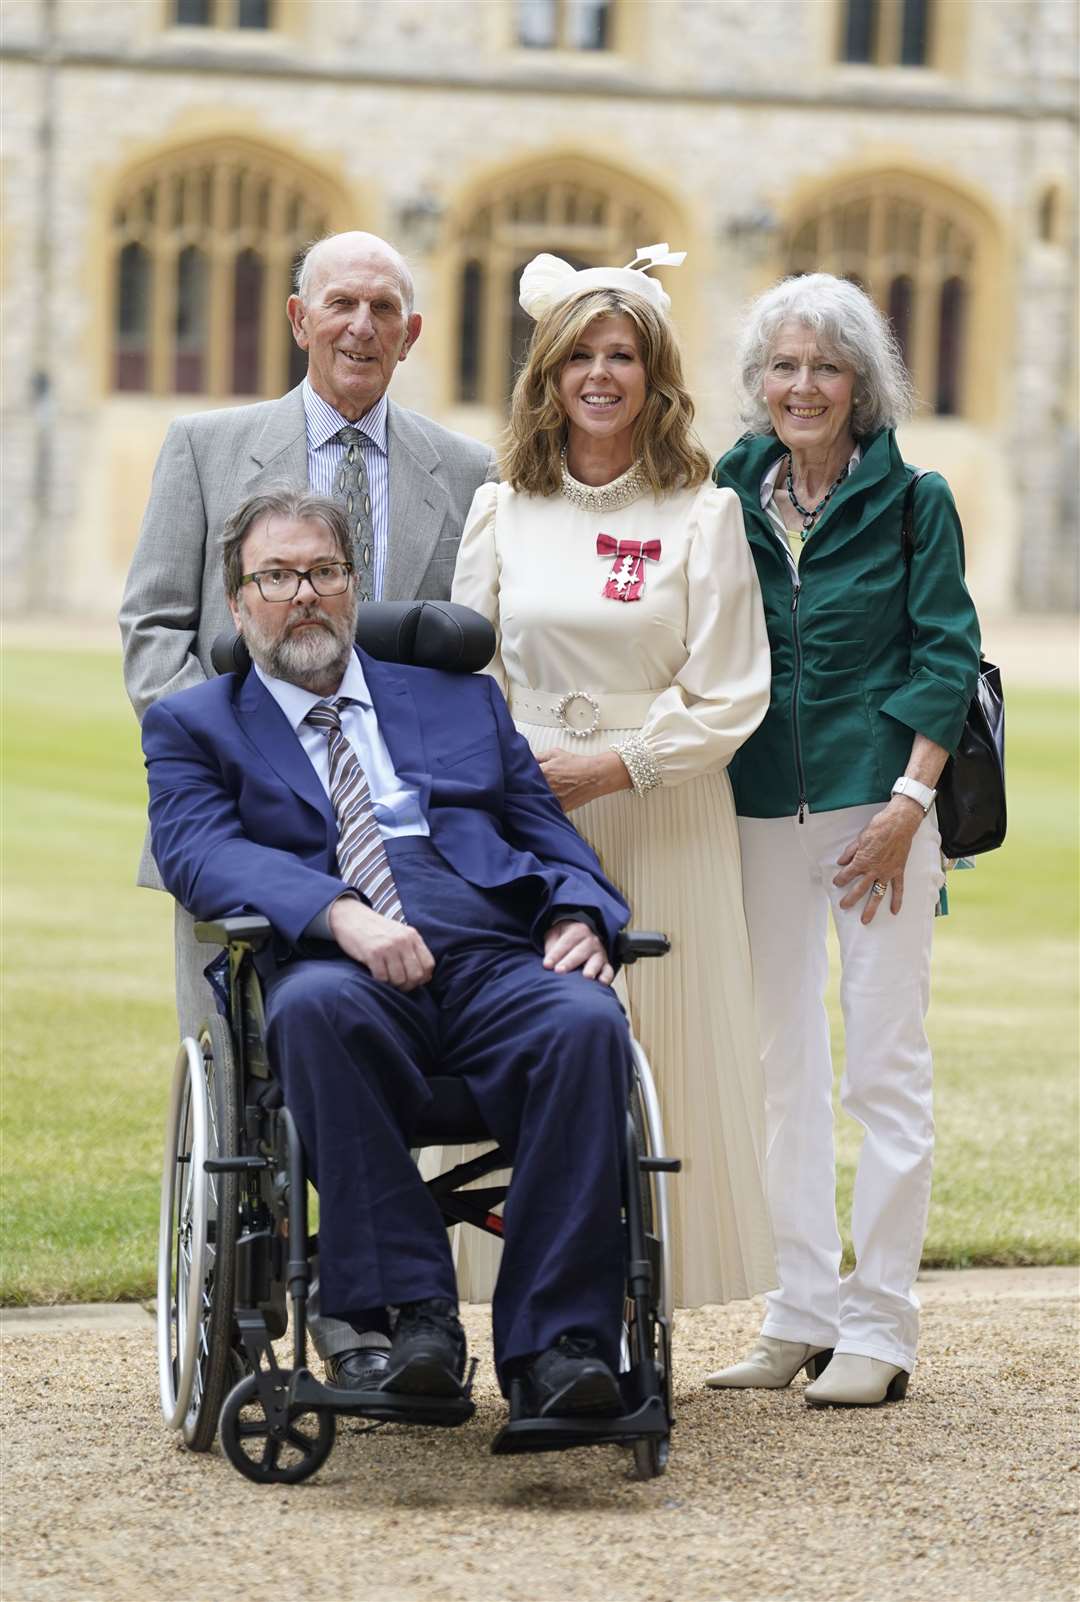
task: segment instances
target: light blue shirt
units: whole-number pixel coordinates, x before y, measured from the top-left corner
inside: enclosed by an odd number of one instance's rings
[[[342,730],[361,765],[368,782],[374,813],[383,839],[411,836],[429,837],[430,829],[421,807],[418,790],[400,780],[384,742],[360,661],[353,653],[335,697],[322,698],[295,684],[268,676],[254,663],[254,671],[285,715],[308,756],[326,794],[330,797],[328,744],[325,732],[304,721],[308,712],[322,700],[346,695],[352,703],[340,709]]]
[[[344,425],[356,428],[360,435],[360,447],[369,488],[374,545],[372,569],[372,599],[382,599],[389,531],[388,403],[385,392],[371,409],[353,424],[318,395],[305,377],[302,388],[306,427],[309,488],[313,492],[333,499],[345,447],[335,436]]]

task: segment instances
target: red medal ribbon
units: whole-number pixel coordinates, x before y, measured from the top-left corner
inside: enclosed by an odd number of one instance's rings
[[[626,602],[641,600],[644,588],[644,560],[658,561],[661,553],[661,540],[655,539],[646,541],[632,540],[617,540],[608,534],[598,533],[596,544],[597,556],[614,557],[615,561],[602,593],[604,597]]]

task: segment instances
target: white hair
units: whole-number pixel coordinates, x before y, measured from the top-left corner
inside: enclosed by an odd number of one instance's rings
[[[361,231],[350,231],[346,233],[327,234],[309,243],[297,263],[294,276],[295,292],[302,302],[307,300],[312,287],[312,279],[318,268],[318,255],[326,245],[347,238],[354,240],[358,251],[384,256],[397,275],[400,283],[405,316],[412,316],[415,296],[413,278],[406,260],[396,248],[377,236]]]
[[[737,344],[737,369],[741,395],[741,414],[751,433],[766,434],[773,428],[763,394],[765,370],[780,328],[787,322],[795,322],[814,332],[820,345],[854,369],[852,432],[867,436],[883,428],[894,428],[914,411],[915,394],[896,339],[884,315],[861,288],[847,280],[822,272],[787,277],[752,301],[744,319]]]

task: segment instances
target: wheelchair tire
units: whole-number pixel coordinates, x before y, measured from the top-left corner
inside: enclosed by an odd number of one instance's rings
[[[643,1214],[646,1231],[654,1236],[658,1243],[658,1263],[654,1286],[654,1299],[659,1314],[670,1332],[674,1324],[673,1277],[671,1258],[671,1229],[667,1190],[669,1175],[663,1172],[642,1172],[640,1176]],[[631,1093],[631,1103],[639,1149],[645,1155],[660,1158],[667,1156],[658,1098],[648,1061],[638,1043],[633,1040],[634,1074]]]
[[[205,1159],[237,1153],[240,1127],[239,1085],[229,1033],[222,1019],[214,1015],[202,1027],[198,1040],[183,1041],[175,1072],[166,1143],[159,1236],[157,1312],[161,1402],[167,1424],[180,1429],[186,1445],[193,1450],[206,1451],[213,1443],[223,1396],[238,1374],[232,1309],[236,1244],[239,1221],[239,1195],[237,1174],[206,1174]]]
[[[220,1426],[221,1445],[231,1464],[247,1478],[258,1484],[297,1483],[310,1477],[322,1466],[333,1447],[336,1430],[335,1414],[329,1410],[315,1410],[298,1405],[289,1408],[287,1424],[278,1432],[271,1429],[259,1392],[258,1376],[248,1375],[228,1393],[221,1411]]]
[[[632,1302],[628,1304],[628,1330],[629,1356],[634,1365],[651,1360],[657,1373],[669,1422],[672,1416],[672,1382],[668,1336],[670,1332],[670,1248],[667,1238],[666,1174],[638,1171],[644,1232],[658,1244],[652,1259],[653,1281],[648,1320],[643,1324],[636,1318]],[[646,1059],[634,1042],[635,1070],[631,1093],[631,1111],[638,1150],[641,1155],[663,1156],[663,1142],[651,1076]],[[658,1477],[666,1471],[670,1438],[649,1437],[633,1442],[634,1478],[643,1481]]]
[[[639,1481],[646,1481],[660,1476],[666,1471],[669,1449],[669,1439],[647,1438],[633,1442],[634,1472],[632,1477]]]

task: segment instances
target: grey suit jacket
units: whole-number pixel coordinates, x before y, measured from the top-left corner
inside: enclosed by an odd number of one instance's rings
[[[217,634],[232,626],[221,577],[221,540],[226,518],[250,495],[280,487],[308,485],[306,426],[300,385],[281,399],[180,417],[170,425],[155,468],[150,496],[119,611],[126,688],[140,721],[149,703],[210,676],[210,651]],[[449,598],[457,547],[473,495],[482,482],[496,475],[495,460],[490,448],[390,402],[388,411],[390,521],[384,599]],[[148,851],[144,851],[139,883],[161,885]]]

